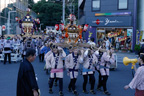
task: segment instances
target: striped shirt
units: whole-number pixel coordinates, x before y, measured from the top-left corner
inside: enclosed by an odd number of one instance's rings
[[[132,80],[129,84],[129,87],[132,89],[144,90],[144,66],[142,66],[138,68],[133,79]]]

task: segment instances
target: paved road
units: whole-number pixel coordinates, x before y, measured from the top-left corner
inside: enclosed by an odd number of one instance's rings
[[[109,91],[112,95],[110,96],[134,96],[134,90],[128,89],[127,91],[123,89],[124,85],[128,84],[131,81],[132,77],[131,69],[129,68],[132,66],[124,66],[122,62],[122,60],[124,56],[128,56],[130,58],[134,58],[136,57],[135,54],[129,53],[118,53],[118,66],[117,70],[113,71],[110,71],[110,77],[109,77],[107,86]],[[15,63],[3,65],[2,61],[1,63],[0,61],[0,96],[16,96],[16,88],[17,76],[20,62],[16,63]],[[37,74],[38,78],[38,84],[40,88],[41,92],[41,96],[58,96],[58,90],[59,88],[54,86],[53,89],[54,93],[53,95],[49,95],[48,90],[48,78],[49,76],[45,74],[45,73],[44,69],[43,71],[44,63],[39,63],[38,57],[34,63],[33,61],[34,70],[35,68],[35,73]],[[76,89],[77,89],[80,95],[78,96],[92,96],[94,95],[90,94],[86,95],[82,93],[82,87],[83,79],[82,75],[79,75],[76,85]],[[68,92],[67,89],[68,84],[70,80],[69,81],[69,77],[65,74],[67,73],[65,71],[64,80],[64,92],[65,96],[74,96],[73,94]],[[97,93],[95,96],[105,96],[102,92],[96,91]],[[98,75],[97,73],[95,74],[96,80],[95,88],[96,88],[98,79]],[[90,88],[88,83],[87,88],[88,91]]]

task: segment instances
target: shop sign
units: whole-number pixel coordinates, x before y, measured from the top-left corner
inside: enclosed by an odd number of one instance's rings
[[[92,23],[96,23],[98,26],[100,23],[104,23],[104,25],[112,24],[117,23],[122,23],[124,21],[119,21],[115,19],[116,20],[111,20],[107,18],[106,17],[105,21],[100,21],[98,18],[96,21],[92,21]]]
[[[98,26],[100,23],[104,23],[104,21],[100,21],[98,18],[96,21],[92,21],[92,23],[96,23]]]
[[[120,38],[119,37],[119,42],[124,41],[128,38],[127,37],[127,36]]]
[[[89,31],[89,36],[88,36],[90,39],[93,33]]]
[[[111,39],[111,37],[115,37],[121,34],[121,30],[120,32],[115,33],[111,33],[108,35]]]
[[[111,20],[107,18],[105,20],[105,25],[108,25],[110,23],[122,23],[122,21],[115,20]]]
[[[131,12],[118,12],[114,13],[95,13],[95,16],[120,16],[131,15]]]

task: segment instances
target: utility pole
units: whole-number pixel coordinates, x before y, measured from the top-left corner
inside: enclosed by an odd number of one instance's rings
[[[79,0],[78,1],[78,26],[79,24],[79,10],[80,12],[79,7]]]
[[[65,0],[63,0],[63,22],[65,26]]]

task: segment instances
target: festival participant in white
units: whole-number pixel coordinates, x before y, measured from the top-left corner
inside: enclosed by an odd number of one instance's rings
[[[48,56],[47,59],[49,62],[46,63],[46,67],[47,69],[51,69],[50,76],[49,91],[50,95],[51,94],[53,93],[52,89],[54,80],[56,78],[58,78],[59,82],[59,95],[62,96],[63,96],[63,69],[64,65],[63,67],[63,61],[62,61],[65,56],[66,58],[66,53],[61,49],[57,49],[59,48],[55,45],[53,45],[52,51],[53,53]]]
[[[7,39],[4,43],[4,64],[6,64],[7,58],[7,56],[10,64],[11,64],[11,54],[12,50],[11,52],[12,48],[12,43],[10,39],[12,38],[8,37],[7,38]]]
[[[83,92],[87,94],[89,93],[87,91],[86,88],[87,83],[88,79],[88,75],[90,79],[90,86],[91,84],[90,93],[95,94],[94,87],[95,83],[95,79],[93,70],[96,65],[98,61],[97,57],[95,55],[93,50],[89,49],[87,49],[84,53],[84,59],[83,68],[83,72],[82,72],[84,80],[83,85]]]
[[[103,53],[102,57],[101,58],[100,67],[100,71],[102,78],[102,80],[100,84],[102,84],[98,86],[100,87],[99,88],[101,88],[101,86],[103,86],[104,94],[109,95],[111,94],[107,91],[107,89],[106,85],[109,75],[110,65],[115,63],[114,53],[113,55],[114,50],[112,47],[109,51],[108,49],[107,52]]]
[[[78,94],[75,88],[75,84],[77,79],[78,74],[79,64],[83,62],[83,57],[80,50],[78,50],[75,46],[73,49],[73,52],[68,55],[65,60],[65,65],[69,72],[69,75],[71,80],[68,87],[69,92],[71,92],[71,89],[75,95],[79,95]]]

